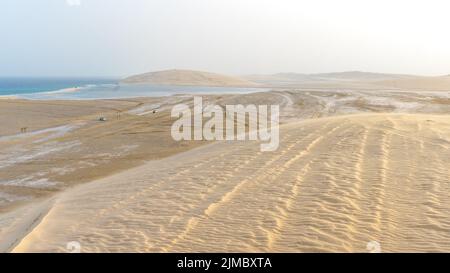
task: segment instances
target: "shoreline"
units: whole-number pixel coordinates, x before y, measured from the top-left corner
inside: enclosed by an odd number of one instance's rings
[[[78,92],[81,90],[86,87],[67,87],[69,88],[57,89],[59,90],[45,91],[39,91],[28,93],[18,93],[14,94],[0,95],[0,99],[4,99],[31,100],[39,100],[39,98],[27,98],[26,96],[40,95],[38,94],[45,95],[57,94],[72,93]]]
[[[132,84],[114,83],[112,84],[89,84],[82,86],[78,86],[49,91],[41,91],[24,93],[0,95],[0,99],[20,99],[37,101],[40,100],[71,100],[75,101],[90,100],[102,100],[125,99],[147,98],[164,97],[183,95],[216,95],[221,94],[225,95],[242,94],[248,94],[262,92],[269,92],[274,88],[260,87],[261,86],[253,87],[221,86],[169,85],[170,84]],[[71,94],[78,94],[78,96],[65,96]],[[112,86],[108,89],[104,89],[105,86]]]

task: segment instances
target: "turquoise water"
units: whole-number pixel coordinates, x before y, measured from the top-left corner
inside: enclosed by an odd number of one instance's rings
[[[140,85],[119,84],[113,79],[53,79],[18,79],[20,78],[10,79],[0,78],[0,96],[13,96],[21,98],[40,100],[45,99],[52,100],[64,100],[99,99],[118,98],[168,96],[178,94],[216,94],[239,93],[247,93],[267,91],[267,89],[257,88],[212,87],[196,86],[178,86],[138,84]]]
[[[93,85],[110,84],[115,84],[117,81],[117,79],[107,78],[16,78],[10,78],[0,77],[0,96],[11,95],[16,95],[32,93],[36,93],[54,91],[61,90],[61,89],[77,87]]]

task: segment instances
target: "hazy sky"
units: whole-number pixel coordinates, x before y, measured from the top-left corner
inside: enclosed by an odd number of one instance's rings
[[[354,70],[434,75],[450,74],[450,1],[379,0],[375,1],[353,0],[314,0],[308,1],[290,0],[0,0],[0,76],[121,76],[154,70],[174,68],[198,69],[231,74],[291,72],[309,73]]]

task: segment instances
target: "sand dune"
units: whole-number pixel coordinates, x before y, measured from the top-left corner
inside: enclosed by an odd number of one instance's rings
[[[375,73],[355,71],[349,71],[347,72],[312,74],[286,73],[281,73],[270,75],[250,75],[245,78],[263,85],[279,87],[321,88],[326,89],[333,90],[345,88],[356,90],[375,90],[379,89],[398,90],[412,90],[435,91],[450,91],[450,76],[431,77],[399,74],[393,74]]]
[[[188,251],[230,251],[323,252],[344,251],[366,252],[367,244],[372,241],[379,242],[383,251],[450,251],[449,179],[450,171],[450,122],[447,116],[398,114],[366,114],[323,118],[284,125],[281,130],[281,149],[272,153],[260,153],[258,143],[240,142],[222,142],[202,147],[158,161],[152,161],[140,167],[68,191],[58,196],[54,205],[40,223],[16,247],[13,251],[66,251],[67,242],[78,241],[86,252],[149,251],[175,252]]]
[[[421,77],[405,78],[385,80],[377,82],[380,86],[385,86],[393,88],[401,89],[418,90],[427,90],[446,91],[450,91],[450,76],[442,76],[438,77]]]
[[[198,71],[173,69],[175,70],[169,70],[152,72],[131,76],[122,80],[123,83],[134,84],[140,84],[145,83],[150,84],[173,85],[201,86],[240,87],[254,87],[258,84],[247,80],[236,77],[228,76],[214,73]]]
[[[280,73],[268,75],[249,75],[244,77],[247,79],[262,84],[271,86],[290,87],[315,88],[325,88],[333,90],[341,88],[366,89],[372,89],[377,87],[377,82],[404,79],[416,78],[416,76],[408,75],[394,74],[376,73],[356,71],[348,71],[346,72],[324,73],[312,74],[290,73]]]
[[[281,73],[265,75],[257,75],[259,74],[245,76],[245,78],[253,81],[258,82],[272,83],[276,85],[278,83],[292,83],[290,84],[312,81],[330,81],[334,80],[351,81],[375,81],[411,78],[416,77],[411,75],[391,74],[379,73],[375,73],[356,71],[348,71],[346,72],[323,73],[313,74],[289,73]]]

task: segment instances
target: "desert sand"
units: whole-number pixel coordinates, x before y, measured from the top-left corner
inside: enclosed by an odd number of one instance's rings
[[[280,149],[269,153],[260,152],[258,142],[240,141],[207,142],[203,141],[174,142],[170,136],[170,109],[175,103],[192,101],[190,96],[175,96],[163,98],[140,98],[121,100],[55,102],[0,100],[1,107],[16,103],[22,107],[10,106],[23,121],[4,128],[0,137],[1,153],[0,193],[4,195],[0,217],[0,251],[27,252],[67,252],[67,242],[79,241],[83,252],[212,252],[216,251],[247,252],[368,252],[367,244],[378,242],[383,252],[431,252],[450,251],[449,179],[450,169],[450,93],[444,92],[383,91],[331,91],[278,89],[271,92],[237,95],[203,96],[206,102],[220,104],[279,104],[281,109]],[[23,134],[17,133],[28,119],[35,125],[34,131]],[[2,122],[11,122],[5,109]],[[99,115],[108,117],[108,122],[98,122]],[[52,109],[49,115],[38,115],[45,109]]]
[[[151,162],[131,170],[78,188],[61,195],[39,225],[16,247],[13,251],[65,251],[66,243],[73,240],[81,242],[84,251],[155,251],[159,252],[186,251],[247,251],[306,252],[366,251],[366,244],[371,241],[378,241],[385,251],[450,251],[448,230],[450,222],[448,208],[450,204],[448,179],[449,175],[450,122],[445,117],[430,115],[372,114],[326,118],[287,125],[282,128],[282,147],[276,152],[266,156],[260,153],[257,145],[235,142],[213,144],[162,160]]]

